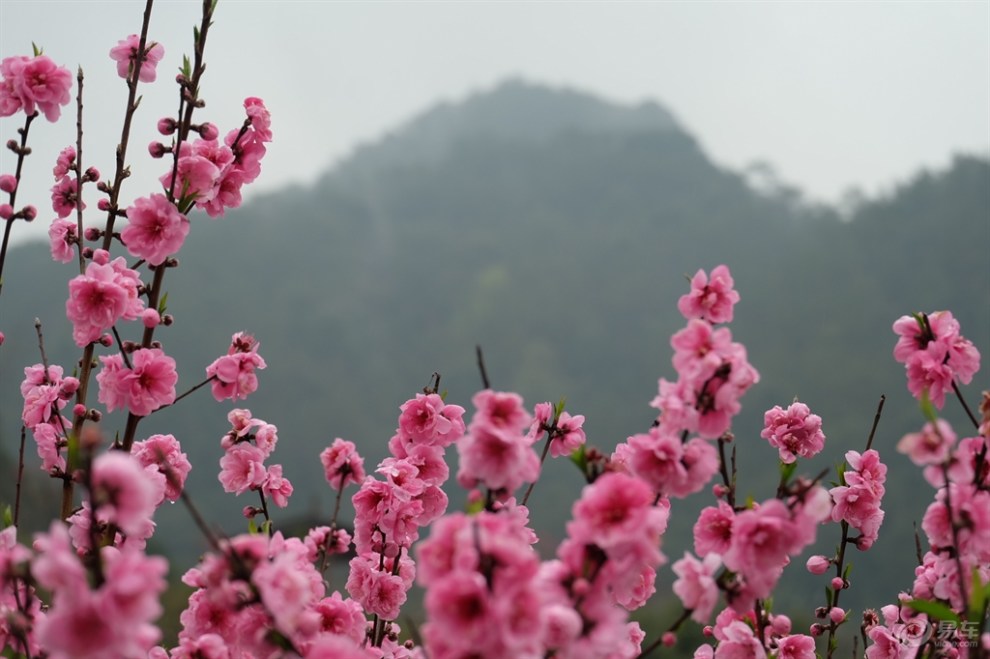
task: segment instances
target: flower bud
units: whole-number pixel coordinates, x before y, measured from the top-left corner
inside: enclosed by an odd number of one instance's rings
[[[158,121],[157,126],[159,133],[166,136],[174,133],[177,126],[173,117],[163,117]]]
[[[66,376],[62,381],[59,392],[59,397],[65,400],[73,396],[78,389],[80,384],[79,380],[77,378],[70,376]]]
[[[708,637],[712,637],[714,634],[714,628],[710,625],[705,625],[702,630],[703,636]]]
[[[94,167],[89,167],[85,172],[84,176],[84,180],[93,182],[98,181],[100,177],[100,173],[98,169]]]
[[[829,618],[833,623],[838,624],[845,620],[846,612],[840,607],[833,607],[829,612]]]
[[[109,262],[110,258],[109,251],[102,249],[98,249],[93,251],[93,261],[100,265],[105,265]]]
[[[5,338],[4,332],[0,331],[0,346],[2,346],[4,342]]]
[[[157,326],[161,320],[160,316],[157,310],[152,308],[146,308],[141,314],[142,322],[145,328],[151,329]]]
[[[74,417],[80,418],[84,418],[88,411],[85,405],[78,403],[73,408],[73,413]]]
[[[20,213],[28,223],[32,221],[37,217],[37,210],[35,206],[31,205],[26,205],[20,212]]]
[[[174,319],[173,315],[169,314],[164,314],[162,317],[162,324],[166,326],[170,326],[174,323]]]
[[[92,259],[92,258],[94,254],[94,250],[90,247],[86,247],[84,248],[83,249],[83,257],[87,259]]]
[[[821,636],[825,628],[819,623],[813,623],[810,628],[810,632],[811,636],[816,637]]]
[[[831,587],[834,591],[838,591],[846,588],[848,584],[840,577],[836,577],[831,580]]]
[[[87,418],[94,422],[100,422],[102,418],[102,414],[99,410],[95,409],[91,409],[88,411]]]
[[[10,204],[0,204],[0,219],[9,220],[13,217],[13,210]]]
[[[97,202],[97,207],[100,211],[104,212],[109,211],[110,207],[110,203],[109,199],[102,198]]]
[[[8,174],[0,175],[0,191],[12,193],[16,190],[17,184],[17,179],[12,175]]]
[[[721,498],[727,494],[729,490],[729,488],[723,484],[717,482],[712,488],[713,495],[717,498]]]
[[[822,555],[813,555],[807,560],[806,567],[809,572],[816,575],[820,575],[827,571],[831,563],[830,559]]]
[[[199,128],[199,133],[204,140],[212,140],[217,139],[219,132],[215,124],[209,123],[208,122],[202,124]]]
[[[19,150],[19,145],[17,141],[13,139],[9,139],[6,144],[7,148],[17,153]]]
[[[676,644],[677,640],[676,634],[672,632],[668,631],[662,635],[662,644],[666,647],[672,647]]]
[[[96,241],[102,236],[102,232],[97,228],[93,227],[89,227],[84,230],[84,236],[86,240],[91,241]]]
[[[167,147],[163,144],[159,142],[153,141],[149,143],[148,150],[152,158],[162,158],[169,151]]]

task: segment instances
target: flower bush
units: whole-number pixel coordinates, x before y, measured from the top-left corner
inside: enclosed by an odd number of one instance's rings
[[[909,391],[919,399],[926,423],[898,443],[937,492],[921,523],[929,548],[898,601],[856,619],[839,602],[849,586],[847,551],[868,551],[882,530],[886,467],[870,438],[862,451],[848,451],[833,483],[798,474],[798,466],[825,445],[822,419],[800,401],[766,410],[761,436],[779,457],[780,479],[774,496],[758,502],[737,493],[732,422],[760,375],[728,327],[740,298],[727,265],[697,271],[677,305],[687,324],[670,338],[677,381],[658,380],[655,423],[606,454],[587,443],[583,416],[546,401],[529,408],[518,394],[485,388],[473,396],[471,412],[445,401],[437,377],[400,407],[389,456],[370,471],[353,443],[336,437],[319,456],[337,504],[330,522],[289,538],[273,525],[268,506],[287,507],[294,488],[275,457],[278,428],[240,408],[230,410],[217,479],[228,494],[256,496],[261,505],[245,505],[246,531],[231,538],[212,532],[183,488],[191,464],[174,435],[140,433],[143,419],[208,385],[217,402],[245,400],[259,387],[258,371],[267,367],[254,336],[236,331],[226,353],[205,367],[203,382],[177,394],[178,369],[157,332],[171,324],[162,285],[185,241],[195,234],[196,208],[215,218],[240,204],[242,187],[259,177],[272,122],[261,99],[246,98],[244,123],[226,132],[198,119],[204,52],[215,3],[205,0],[193,48],[178,77],[179,110],[156,121],[165,142],[153,142],[148,152],[163,162],[160,187],[123,209],[118,197],[129,170],[126,128],[112,179],[81,163],[82,138],[62,151],[53,167],[51,253],[56,261],[77,263],[78,274],[69,280],[65,314],[81,356],[77,374],[47,361],[39,328],[40,362],[24,367],[22,427],[34,440],[42,470],[62,483],[61,515],[33,538],[18,537],[19,499],[0,533],[0,636],[6,657],[368,657],[629,659],[671,647],[688,619],[704,627],[695,657],[807,659],[835,654],[840,630],[849,622],[869,659],[988,656],[990,579],[990,394],[984,393],[978,418],[959,389],[978,373],[980,356],[948,310],[896,319],[894,357],[905,365]],[[24,126],[8,146],[17,156],[16,173],[0,173],[4,230],[0,275],[12,226],[37,217],[36,207],[16,205],[30,126],[39,113],[54,122],[70,99],[73,76],[39,52],[0,61],[0,116],[24,115]],[[176,647],[164,648],[158,626],[168,562],[146,552],[159,505],[181,500],[211,548],[181,580],[194,590],[183,612]],[[693,526],[693,549],[674,562],[671,589],[683,611],[666,631],[651,639],[628,615],[655,597],[666,527],[678,500],[708,489],[714,497]],[[547,457],[571,460],[587,481],[571,510],[565,537],[548,561],[537,555],[528,505]],[[772,596],[783,573],[823,533],[839,534],[836,553],[807,557],[804,568],[822,579],[826,594],[809,629],[796,629],[787,613],[773,610]],[[165,47],[149,38],[151,1],[139,34],[128,35],[109,51],[129,90],[124,125],[137,118],[139,84],[155,82]],[[417,630],[401,630],[397,622],[414,583],[424,588],[425,623]],[[950,397],[958,398],[974,427],[972,432],[957,431],[937,415]],[[449,458],[458,456],[457,484],[469,490],[467,510],[448,511]],[[331,589],[325,572],[332,556],[351,556],[344,589]],[[82,186],[96,184],[103,224],[86,225]],[[114,409],[127,412],[126,422],[108,446],[100,421]],[[343,492],[353,485],[353,531],[338,520]]]

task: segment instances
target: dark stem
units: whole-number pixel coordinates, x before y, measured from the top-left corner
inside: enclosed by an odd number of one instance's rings
[[[483,389],[490,389],[491,387],[484,360],[481,345],[476,345],[476,354],[477,362],[482,382]]]
[[[269,514],[266,497],[264,495],[263,490],[259,488],[258,491],[262,506],[262,512],[267,522],[268,529],[267,534],[270,538],[273,534],[273,524],[271,518]]]
[[[847,521],[841,521],[841,537],[838,554],[836,561],[836,577],[842,578],[844,559],[848,537],[849,525]],[[833,641],[837,627],[831,623],[828,628],[829,633],[827,642],[828,650],[827,658],[830,659],[834,653],[835,645]],[[826,604],[829,610],[833,607],[838,606],[838,602],[841,589],[839,590],[834,590],[834,594]]]
[[[638,655],[635,659],[644,659],[660,646],[663,642],[663,638],[666,633],[672,632],[676,632],[685,621],[689,619],[694,609],[685,609],[677,619],[670,625],[666,631]]]
[[[954,378],[953,377],[952,384],[953,390],[956,396],[970,420],[978,430],[980,424],[966,402]]]
[[[177,396],[173,402],[156,409],[152,411],[149,415],[176,405],[179,401],[215,380],[218,378],[214,375],[201,382],[183,393]]]
[[[77,68],[77,82],[76,153],[75,169],[76,175],[76,196],[77,246],[77,250],[80,275],[85,273],[85,259],[83,255],[83,239],[84,235],[82,201],[82,181],[83,169],[82,164],[83,152],[82,148],[83,140],[83,87],[84,77],[82,67]]]
[[[545,444],[542,451],[540,462],[541,468],[547,456],[551,443],[554,438],[554,428],[548,429],[548,432]],[[529,485],[522,500],[520,505],[526,505],[530,496],[532,493],[536,483],[536,481],[532,481]]]
[[[39,115],[36,112],[26,117],[24,128],[19,131],[21,138],[20,148],[16,151],[17,155],[17,163],[15,171],[15,177],[16,185],[14,191],[9,194],[9,204],[12,209],[15,207],[16,195],[19,188],[22,172],[23,162],[28,152],[26,146],[28,136],[29,128],[33,120]],[[6,220],[2,242],[0,245],[0,293],[2,293],[3,279],[3,269],[8,248],[9,239],[13,223],[16,220],[12,217]]]
[[[969,602],[966,587],[966,576],[964,572],[960,554],[959,529],[959,524],[954,517],[953,513],[951,495],[951,482],[948,470],[948,462],[943,462],[942,466],[945,494],[945,505],[951,530],[953,542],[953,549],[952,553],[957,571],[958,588],[964,603]],[[964,604],[963,609],[967,610]]]
[[[881,416],[885,401],[885,395],[881,395],[866,446],[866,451],[870,450]]]
[[[20,432],[19,454],[15,494],[15,503],[13,517],[13,522],[15,527],[19,526],[19,512],[20,508],[22,484],[24,465],[24,455],[26,435],[26,428],[22,424]]]

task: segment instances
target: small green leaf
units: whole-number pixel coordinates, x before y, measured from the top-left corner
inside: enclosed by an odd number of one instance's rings
[[[555,426],[564,410],[564,408],[566,401],[566,397],[562,397],[554,407],[554,417],[553,422]]]
[[[990,596],[990,583],[984,585],[980,576],[979,568],[974,567],[972,573],[972,581],[970,589],[969,613],[968,620],[979,620],[984,614],[984,609]]]
[[[470,515],[474,515],[480,513],[484,508],[484,503],[483,498],[479,497],[475,500],[469,500],[466,507],[466,512]]]
[[[851,572],[853,565],[852,563],[848,563],[845,567],[843,571],[843,580],[848,581],[849,576]]]
[[[944,603],[921,599],[913,599],[904,603],[916,611],[927,614],[929,617],[945,621],[951,621],[958,625],[962,622],[960,616]]]
[[[11,506],[9,505],[4,506],[2,514],[2,528],[6,529],[7,528],[13,525],[13,518]]]
[[[253,517],[248,520],[248,530],[249,534],[254,535],[258,534],[258,528]]]
[[[37,46],[32,40],[32,45],[33,53],[35,57],[41,56],[44,52],[42,47]]]
[[[158,308],[157,310],[160,316],[164,315],[167,307],[168,294],[166,291],[162,296],[159,301]]]
[[[929,394],[927,389],[924,389],[919,402],[922,413],[928,421],[934,424],[937,419],[937,413],[930,399]]]
[[[781,483],[786,485],[790,480],[797,468],[797,461],[795,460],[789,464],[782,461],[780,463],[780,467]]]
[[[66,468],[67,473],[71,474],[80,467],[80,447],[78,438],[70,431],[67,435],[67,445]]]
[[[183,55],[183,63],[181,68],[180,73],[188,79],[191,78],[191,63],[189,58],[187,55]]]
[[[581,470],[582,474],[587,474],[587,461],[585,445],[581,445],[570,454],[570,460]]]

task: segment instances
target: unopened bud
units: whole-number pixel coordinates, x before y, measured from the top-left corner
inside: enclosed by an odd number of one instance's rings
[[[141,316],[144,327],[148,329],[151,329],[157,326],[160,322],[161,318],[157,310],[152,308],[147,308],[142,312]]]
[[[676,634],[672,632],[668,631],[663,634],[661,638],[662,644],[666,647],[672,647],[676,645],[677,639]]]
[[[74,417],[80,418],[84,418],[88,411],[85,405],[78,403],[73,408],[73,413]]]
[[[105,333],[100,337],[99,342],[102,346],[107,347],[113,345],[113,337],[109,333]]]
[[[151,342],[150,347],[154,349],[161,349],[162,345],[161,341],[156,340]]]
[[[201,136],[204,140],[213,140],[217,138],[219,133],[217,126],[214,124],[206,122],[202,124],[198,129]]]
[[[163,117],[158,121],[157,126],[159,133],[166,136],[174,133],[176,129],[176,123],[173,117]]]
[[[101,192],[108,194],[111,192],[109,187],[105,181],[101,181],[97,183],[97,189]]]
[[[37,210],[35,206],[31,205],[26,205],[20,212],[20,213],[28,223],[32,221],[37,217]]]
[[[102,237],[102,231],[95,227],[89,227],[84,230],[84,236],[86,240],[91,241],[95,241]]]
[[[0,175],[0,191],[12,193],[16,190],[17,184],[17,179],[12,175],[8,174]]]
[[[811,636],[816,637],[821,636],[824,630],[824,626],[818,623],[813,623],[810,628],[810,632]]]
[[[13,216],[13,209],[10,204],[0,204],[0,219],[6,220],[10,220]]]
[[[169,314],[164,314],[162,317],[162,324],[166,326],[170,326],[174,323],[174,319],[173,315]]]
[[[98,169],[94,167],[89,167],[86,171],[84,176],[84,180],[93,182],[98,181],[100,177],[100,173]]]
[[[90,247],[84,247],[82,253],[84,258],[88,259],[92,259],[95,251]]]
[[[848,585],[846,581],[840,577],[836,577],[831,580],[831,587],[834,591],[838,591],[843,589],[847,587]]]
[[[846,612],[842,608],[838,607],[833,607],[829,612],[829,618],[833,623],[837,624],[845,620]]]
[[[149,143],[148,150],[152,158],[161,158],[170,151],[165,145],[157,141],[153,141]]]
[[[806,567],[809,572],[813,574],[820,575],[826,572],[831,564],[831,560],[822,555],[813,555],[807,560]]]
[[[87,418],[94,422],[99,422],[102,418],[102,414],[99,410],[95,409],[91,409],[88,411]]]

